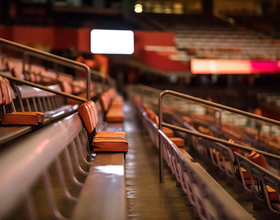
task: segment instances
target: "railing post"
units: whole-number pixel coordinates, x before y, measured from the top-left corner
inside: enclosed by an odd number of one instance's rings
[[[87,75],[86,84],[87,82],[87,99],[88,101],[91,100],[91,94],[90,96],[91,92],[90,90],[91,86],[90,88],[91,77],[91,73],[90,68],[86,65],[85,64],[85,68]]]
[[[221,110],[217,112],[219,112],[219,128],[221,132],[222,130],[222,111]]]
[[[161,137],[158,131],[159,149],[159,177],[160,183],[162,183],[164,182],[163,159],[163,153]],[[165,94],[165,91],[164,91],[162,92],[161,92],[159,97],[158,104],[159,120],[158,130],[162,130],[162,121],[163,117],[162,108],[162,99]]]

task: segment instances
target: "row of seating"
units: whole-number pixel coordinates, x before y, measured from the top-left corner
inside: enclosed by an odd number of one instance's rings
[[[207,116],[185,113],[189,116],[186,116],[179,111],[176,107],[176,103],[172,102],[173,110],[170,110],[170,105],[168,111],[165,111],[164,117],[167,122],[187,129],[196,133],[201,133],[210,136],[228,139],[228,137],[232,137],[239,144],[241,144],[245,147],[235,147],[221,144],[188,134],[182,134],[182,132],[178,133],[183,137],[188,145],[193,147],[204,159],[208,159],[212,164],[220,170],[221,175],[226,177],[226,181],[230,183],[234,183],[234,188],[239,188],[243,185],[242,178],[243,178],[246,184],[244,187],[245,190],[251,186],[256,186],[250,180],[256,181],[256,179],[250,179],[250,169],[248,164],[254,163],[254,167],[252,173],[253,176],[256,168],[257,172],[269,177],[273,176],[273,180],[275,184],[269,184],[264,181],[260,183],[264,185],[262,193],[256,194],[255,198],[261,198],[262,200],[267,202],[268,206],[273,213],[278,213],[280,209],[277,207],[280,203],[278,189],[280,169],[280,157],[272,154],[255,150],[258,153],[252,157],[252,149],[244,144],[241,136],[230,129],[230,123],[225,123],[225,129],[222,123],[222,131],[218,123],[212,118]],[[237,156],[243,155],[242,162],[239,167]],[[139,103],[142,99],[138,97],[135,102]],[[255,199],[253,202],[254,207],[258,204]],[[226,132],[229,136],[222,136]],[[182,103],[180,103],[180,108],[183,108]],[[230,140],[233,144],[235,141]],[[260,178],[258,181],[262,181]],[[152,135],[151,138],[153,140]]]
[[[236,201],[231,198],[219,184],[197,163],[193,162],[193,158],[184,150],[182,151],[171,141],[171,137],[166,136],[163,131],[159,130],[157,125],[158,121],[152,110],[151,110],[142,104],[139,98],[136,97],[133,101],[146,129],[148,130],[151,139],[159,149],[158,143],[159,137],[162,139],[162,145],[164,153],[164,157],[167,164],[170,168],[176,179],[178,184],[179,184],[187,197],[190,205],[194,206],[194,215],[202,219],[253,219],[251,215],[244,210]],[[222,202],[226,197],[227,203]],[[168,135],[168,130],[164,130]]]
[[[13,89],[10,85],[9,81],[4,77],[0,77],[1,85],[2,101],[0,104],[2,106],[0,114],[2,119],[2,116],[8,113],[19,114],[18,112],[40,112],[44,114],[44,124],[48,123],[68,115],[72,113],[77,109],[78,105],[66,105],[65,98],[59,95],[36,88],[28,86],[23,86],[12,83]],[[2,125],[0,128],[1,132],[0,143],[2,144],[10,140],[33,130],[40,127],[35,126],[31,126],[29,122],[25,120],[25,122],[17,121],[19,122],[15,124],[22,125],[20,126],[10,125],[6,123],[4,127],[2,122]],[[60,86],[58,85],[48,86],[49,90],[50,89],[61,91]]]
[[[44,66],[36,64],[23,63],[23,60],[17,59],[2,55],[0,58],[1,62],[0,69],[2,71],[9,71],[10,75],[15,77],[19,79],[24,79],[28,81],[40,84],[46,85],[50,85],[61,84],[62,91],[72,94],[80,94],[84,96],[86,89],[86,81],[82,79],[75,79],[70,75],[65,73],[59,72],[54,72],[54,70],[47,70]],[[94,85],[95,84],[91,83],[91,97],[95,96],[94,89]]]
[[[176,47],[181,50],[186,52],[189,55],[187,59],[188,60],[196,58],[229,59],[240,59],[263,60],[275,60],[277,61],[280,55],[278,46],[270,36],[265,36],[259,32],[257,32],[243,28],[233,27],[217,19],[212,19],[206,20],[203,18],[198,18],[194,20],[192,18],[178,19],[173,19],[172,15],[167,17],[157,16],[149,17],[152,21],[157,22],[161,25],[168,31],[175,33],[175,37]]]
[[[258,154],[253,155],[243,149],[234,148],[221,144],[213,143],[209,141],[193,137],[190,137],[193,141],[192,145],[196,148],[199,153],[205,158],[209,158],[212,162],[213,165],[219,168],[221,172],[225,172],[228,177],[235,179],[237,185],[241,184],[240,183],[240,179],[250,185],[250,179],[247,167],[245,165],[244,167],[240,166],[236,170],[235,165],[237,160],[236,155],[243,155],[244,158],[249,157],[245,160],[248,162],[251,161],[255,163],[258,169],[266,169],[265,174],[274,175],[279,175],[279,167],[280,158],[276,156],[272,155],[270,157],[266,156],[266,157],[271,164],[268,171],[268,166],[265,158],[262,154]],[[277,213],[280,211],[271,207],[274,207],[270,205],[271,202],[275,203],[280,203],[277,192],[277,187],[275,184],[272,188],[265,183],[263,184],[267,187],[262,191],[265,191],[267,195],[266,199],[269,207],[272,212]],[[232,130],[228,128],[226,132],[241,143],[243,143],[242,137],[240,136]],[[197,131],[210,136],[214,136],[211,130],[210,130],[199,125]],[[274,180],[279,183],[279,176]],[[248,186],[244,185],[244,189],[248,189]],[[258,199],[260,196],[260,194],[256,194]],[[225,130],[223,127],[223,133]],[[193,140],[198,139],[195,141]]]
[[[101,93],[100,100],[101,106],[103,110],[106,114],[105,115],[105,121],[108,122],[122,122],[124,121],[123,104],[123,99],[121,96],[117,96],[114,88],[111,88],[106,92],[102,94]]]
[[[103,219],[117,219],[125,219],[126,213],[125,183],[124,170],[124,160],[123,153],[114,153],[100,154],[96,155],[94,161],[91,158],[93,157],[89,149],[88,135],[84,126],[85,122],[75,113],[57,122],[48,125],[35,132],[24,136],[17,140],[13,139],[8,149],[1,153],[0,157],[2,161],[0,167],[1,178],[0,197],[6,199],[1,201],[0,218],[21,219],[31,218],[46,219],[50,218],[63,219],[67,218],[76,219],[83,219],[94,218],[102,216]],[[100,173],[98,168],[110,166],[110,169],[118,169],[118,173],[108,175],[103,169]],[[23,211],[13,211],[16,206],[19,202],[24,206],[29,207],[27,213]],[[79,111],[89,107],[94,110],[95,104],[91,101],[80,106]],[[98,132],[95,136],[100,137],[104,136],[113,138],[110,132]],[[114,204],[108,210],[106,207],[111,201]],[[62,208],[65,203],[69,203],[68,209]],[[43,191],[47,192],[46,196],[42,196]],[[43,185],[39,182],[43,180]],[[85,209],[85,205],[90,207]]]

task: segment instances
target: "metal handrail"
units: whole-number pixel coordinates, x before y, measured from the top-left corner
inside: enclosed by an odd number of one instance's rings
[[[193,131],[183,128],[176,126],[163,122],[162,121],[162,125],[165,127],[171,128],[171,129],[186,133],[191,135],[203,138],[211,141],[216,142],[238,148],[242,150],[250,151],[254,151],[263,155],[270,158],[276,159],[280,161],[280,156],[263,151],[247,146],[235,143],[227,142],[229,141],[225,140],[207,135],[204,134],[197,131]]]
[[[50,61],[55,63],[64,65],[66,64],[71,66],[83,68],[85,71],[87,75],[86,77],[87,93],[87,100],[89,100],[91,99],[90,94],[90,89],[91,73],[90,68],[86,65],[82,63],[65,58],[59,56],[43,51],[36,49],[20,44],[11,41],[5,40],[7,39],[0,38],[0,43],[1,43],[14,47],[18,48],[24,51],[28,51],[30,54],[38,57],[43,58]]]
[[[39,84],[38,84],[23,80],[3,74],[0,71],[0,76],[4,77],[15,82],[21,83],[27,85],[38,88],[42,90],[57,94],[62,96],[70,98],[78,101],[85,102],[87,101],[87,99],[79,97],[79,96],[72,95],[67,93],[56,90],[51,89],[47,87],[43,86]]]
[[[182,98],[200,103],[209,106],[235,113],[262,121],[274,124],[280,126],[280,122],[272,119],[267,118],[250,113],[246,112],[236,109],[219,104],[209,101],[208,101],[181,93],[169,90],[164,90],[166,91],[161,92],[159,96],[158,102],[159,122],[158,129],[161,130],[163,125],[170,128],[187,133],[204,138],[220,143],[239,148],[249,150],[254,150],[263,154],[269,157],[274,157],[272,158],[280,159],[280,156],[273,155],[263,151],[256,150],[256,149],[229,142],[221,139],[212,137],[198,133],[187,130],[171,124],[162,122],[163,117],[162,106],[162,100],[164,96],[168,94],[171,95]],[[159,135],[159,171],[160,183],[164,183],[163,174],[163,152],[162,148],[161,139]]]
[[[160,93],[163,91],[158,89],[157,89],[144,85],[140,85],[138,86],[142,89],[143,88],[148,91],[150,91],[156,93]]]

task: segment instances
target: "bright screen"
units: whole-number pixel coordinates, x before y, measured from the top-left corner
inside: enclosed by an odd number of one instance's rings
[[[91,53],[98,54],[133,54],[134,52],[134,35],[133,31],[125,30],[109,30],[93,29],[90,34],[90,41]]]

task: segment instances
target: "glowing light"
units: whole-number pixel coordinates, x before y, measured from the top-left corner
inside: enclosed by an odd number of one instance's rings
[[[265,74],[280,73],[280,62],[274,61],[261,61],[239,60],[225,60],[205,59],[195,59],[191,60],[191,72],[194,74],[256,74],[260,73]]]
[[[134,8],[134,11],[137,13],[142,13],[143,11],[143,6],[140,4],[136,4]]]
[[[91,47],[91,53],[98,54],[133,54],[134,52],[134,35],[133,31],[127,30],[105,30],[96,29],[92,30],[90,35]]]

